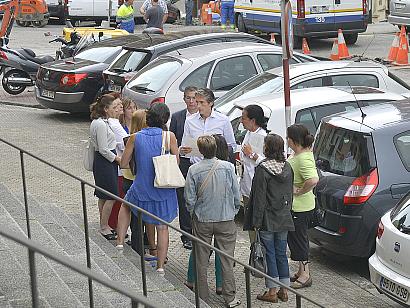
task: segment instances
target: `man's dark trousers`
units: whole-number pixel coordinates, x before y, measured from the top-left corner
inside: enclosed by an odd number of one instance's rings
[[[182,187],[177,189],[177,194],[179,209],[179,221],[180,227],[182,230],[187,232],[191,234],[192,233],[192,229],[191,218],[189,213],[186,207],[184,195],[184,188]],[[179,167],[185,179],[186,178],[188,170],[191,165],[189,158],[186,158],[180,157],[180,163]],[[181,236],[181,238],[184,242],[185,239],[188,240],[185,236]]]

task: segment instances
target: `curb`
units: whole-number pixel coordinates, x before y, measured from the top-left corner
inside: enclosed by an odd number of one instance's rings
[[[7,105],[12,106],[25,107],[37,109],[47,109],[47,108],[42,106],[38,104],[32,105],[22,103],[14,102],[0,101],[0,105]]]

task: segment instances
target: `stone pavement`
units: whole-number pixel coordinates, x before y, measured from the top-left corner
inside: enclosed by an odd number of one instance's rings
[[[92,182],[92,174],[84,170],[82,166],[82,153],[85,141],[88,135],[89,121],[86,117],[74,117],[68,114],[53,111],[0,104],[0,113],[2,117],[0,128],[0,136],[46,159],[73,174]],[[348,261],[340,262],[326,256],[316,247],[312,247],[312,269],[314,284],[311,288],[305,289],[303,293],[327,307],[400,307],[384,296],[380,295],[368,280],[356,273],[356,266],[361,271],[366,271],[366,263],[356,259]],[[81,215],[80,185],[62,174],[26,156],[25,165],[29,192],[40,201],[54,202],[67,213]],[[6,185],[8,189],[17,195],[22,195],[18,151],[12,149],[4,144],[0,143],[0,182]],[[181,282],[185,280],[189,252],[183,248],[177,233],[171,230],[170,237],[169,262],[165,270],[176,276]],[[249,255],[249,244],[246,232],[242,231],[238,224],[238,236],[235,257],[246,263]],[[269,305],[256,301],[256,295],[264,289],[263,280],[251,277],[253,307],[266,307]],[[98,220],[98,212],[95,199],[91,190],[87,189],[87,201],[90,221],[95,224]],[[236,266],[235,271],[238,293],[245,308],[245,287],[243,270],[241,266]],[[213,257],[209,268],[210,288],[215,291],[215,286],[213,270]],[[212,292],[211,307],[222,307],[222,300]],[[286,303],[279,303],[278,307],[295,306],[295,297],[290,295],[290,301]],[[304,301],[302,307],[315,307]],[[295,270],[295,264],[291,263],[291,269]],[[174,221],[176,227],[179,222]]]

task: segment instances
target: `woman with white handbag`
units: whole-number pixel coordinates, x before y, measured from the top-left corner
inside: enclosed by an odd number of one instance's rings
[[[136,134],[131,136],[127,144],[122,158],[121,167],[126,168],[130,161],[133,150],[137,173],[134,181],[125,198],[128,201],[162,219],[168,222],[172,222],[177,216],[177,210],[178,206],[176,190],[171,184],[167,186],[165,182],[171,179],[162,173],[168,173],[170,164],[166,163],[173,161],[177,171],[180,173],[178,166],[178,148],[176,138],[174,134],[166,130],[166,124],[170,116],[169,108],[164,103],[156,103],[149,108],[146,115],[146,122],[148,127],[144,128]],[[157,250],[157,273],[164,275],[164,264],[167,254],[169,239],[168,227],[147,215],[143,215],[143,220],[146,224],[148,231],[150,225],[155,225],[157,233],[157,248],[153,247],[154,243],[150,243],[150,250]],[[158,161],[166,161],[164,165],[159,164],[162,168],[157,169]],[[178,178],[178,174],[174,173],[172,175],[171,181]],[[135,215],[138,214],[136,210],[132,209]]]

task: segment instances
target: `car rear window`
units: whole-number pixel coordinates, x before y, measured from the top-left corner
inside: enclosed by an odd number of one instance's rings
[[[359,177],[369,172],[376,166],[372,138],[370,134],[361,133],[333,126],[327,123],[322,123],[321,127],[317,136],[314,147],[314,153],[318,168],[323,171],[330,172],[335,174],[353,177]]]
[[[409,85],[400,78],[394,74],[389,71],[388,74],[388,76],[398,83],[402,86],[408,90],[410,90],[410,85]]]
[[[148,54],[147,52],[139,51],[133,51],[129,50],[119,56],[119,58],[113,63],[109,69],[109,71],[117,73],[128,72],[136,71],[138,67],[142,61]]]
[[[142,93],[156,92],[160,90],[164,86],[167,81],[169,81],[182,65],[179,61],[173,58],[164,58],[153,62],[140,71],[127,85],[127,87],[134,91]]]
[[[406,132],[400,134],[394,137],[394,143],[397,151],[403,164],[407,170],[408,171],[410,171],[410,131],[406,131]]]
[[[120,51],[121,47],[101,47],[97,48],[92,48],[85,50],[74,57],[80,59],[103,63],[108,63],[111,61],[107,61],[115,55]]]
[[[400,231],[407,234],[410,234],[410,193],[408,193],[393,209],[390,214],[390,217],[393,225]]]

